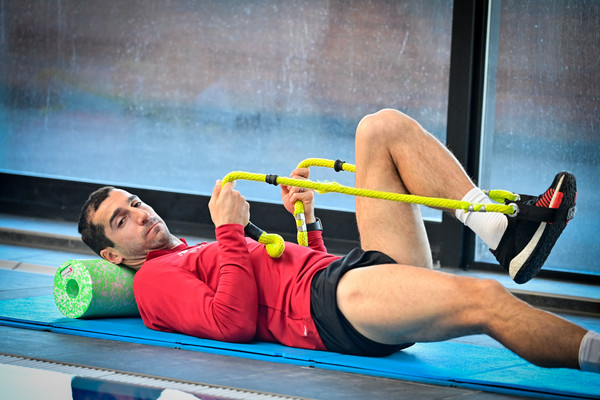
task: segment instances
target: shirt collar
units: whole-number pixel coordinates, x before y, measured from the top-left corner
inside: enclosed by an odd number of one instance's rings
[[[183,243],[179,245],[174,248],[170,249],[166,249],[154,250],[151,251],[147,254],[146,261],[168,254],[179,251],[183,250],[189,246],[185,240],[186,239],[180,238],[181,242]]]

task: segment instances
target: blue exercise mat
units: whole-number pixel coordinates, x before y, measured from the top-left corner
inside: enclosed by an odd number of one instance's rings
[[[591,399],[600,398],[600,375],[565,369],[544,369],[529,364],[506,349],[481,346],[453,341],[415,345],[410,348],[387,357],[377,358],[350,356],[336,353],[298,349],[277,344],[260,342],[243,344],[222,342],[197,338],[186,335],[154,331],[145,327],[140,318],[112,318],[88,320],[66,318],[58,310],[51,295],[35,297],[17,298],[0,300],[0,324],[29,329],[47,330],[59,333],[169,347],[306,366],[441,385],[454,386],[493,392],[547,398],[572,398]],[[0,274],[4,288],[6,274]]]

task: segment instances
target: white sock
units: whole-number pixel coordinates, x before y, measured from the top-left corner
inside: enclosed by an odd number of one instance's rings
[[[455,215],[463,224],[467,226],[487,244],[490,249],[495,250],[500,242],[509,222],[505,214],[493,212],[466,212],[462,210],[456,210]],[[487,204],[494,204],[494,202],[478,188],[473,188],[464,196],[462,200],[470,203]]]
[[[588,331],[581,343],[579,353],[579,363],[581,371],[595,372],[600,373],[600,335],[592,331]]]

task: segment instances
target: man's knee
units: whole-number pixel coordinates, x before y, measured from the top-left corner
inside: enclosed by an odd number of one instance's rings
[[[468,312],[477,320],[472,322],[481,325],[486,325],[491,314],[490,311],[496,307],[506,302],[506,296],[511,296],[504,286],[494,279],[486,279],[468,278],[462,281],[461,287],[457,294],[466,298],[469,303]]]
[[[375,113],[367,115],[361,120],[357,128],[357,141],[365,141],[371,144],[371,145],[380,141],[388,141],[392,139],[397,143],[397,139],[403,136],[407,136],[417,131],[420,127],[417,122],[405,114],[395,109],[383,109]]]
[[[487,302],[499,298],[508,293],[502,284],[493,279],[485,279],[456,276],[459,283],[458,291],[469,295],[469,298],[475,301],[480,301]]]
[[[408,116],[397,110],[393,109],[383,109],[374,113],[366,115],[362,119],[359,123],[358,128],[359,131],[369,132],[374,131],[380,131],[385,129],[392,124],[396,124],[400,121],[406,119],[410,119]]]

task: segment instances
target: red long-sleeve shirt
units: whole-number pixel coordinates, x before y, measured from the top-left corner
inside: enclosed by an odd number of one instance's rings
[[[310,314],[310,289],[313,275],[339,257],[327,253],[320,231],[309,232],[309,248],[286,242],[286,248],[281,258],[271,258],[266,252],[264,245],[244,237],[243,226],[229,223],[216,229],[216,242],[189,246],[185,243],[171,250],[152,251],[134,278],[134,293],[144,324],[151,329],[188,334],[196,337],[233,342],[244,342],[254,340],[277,342],[294,347],[325,350]]]

